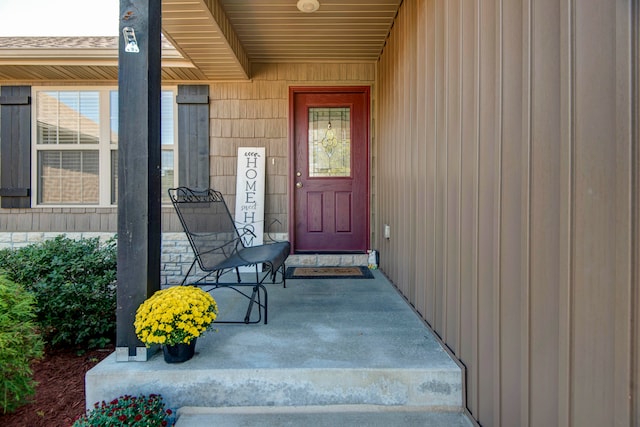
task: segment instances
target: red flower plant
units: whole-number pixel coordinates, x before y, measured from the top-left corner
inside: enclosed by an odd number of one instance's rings
[[[84,415],[76,420],[72,427],[82,427],[99,426],[104,427],[137,426],[141,427],[146,426],[163,426],[174,425],[174,421],[172,417],[173,411],[170,409],[165,409],[164,403],[161,396],[157,394],[152,394],[147,397],[143,395],[137,397],[135,396],[125,395],[113,400],[108,404],[104,401],[100,404],[97,403],[93,405],[93,409],[89,411]]]

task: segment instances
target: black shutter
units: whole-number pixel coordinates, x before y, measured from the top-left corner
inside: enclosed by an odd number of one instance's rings
[[[179,161],[179,185],[184,186],[203,189],[209,187],[209,85],[179,85],[177,98],[178,110],[178,139]]]
[[[31,181],[31,86],[2,86],[0,90],[0,149],[1,155],[0,176],[0,207],[5,208],[30,208]]]

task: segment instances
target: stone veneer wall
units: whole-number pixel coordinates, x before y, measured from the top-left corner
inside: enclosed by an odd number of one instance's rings
[[[193,253],[184,233],[168,232],[162,234],[161,277],[161,286],[179,284],[189,268],[193,259]],[[101,241],[106,241],[115,235],[115,233],[87,232],[60,233],[56,232],[5,232],[0,234],[0,249],[24,247],[31,244],[35,244],[57,236],[63,234],[72,239],[91,238],[99,237]],[[321,266],[350,265],[367,265],[367,254],[342,254],[326,255],[306,254],[304,255],[291,255],[286,262],[287,266]],[[275,240],[286,240],[287,234],[272,235]]]

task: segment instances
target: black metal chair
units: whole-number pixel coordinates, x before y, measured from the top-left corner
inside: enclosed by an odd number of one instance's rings
[[[247,298],[249,302],[244,321],[215,321],[219,323],[260,323],[264,308],[264,324],[268,322],[268,297],[266,288],[263,284],[267,278],[271,278],[272,283],[276,283],[277,271],[281,272],[283,286],[286,287],[285,272],[285,262],[290,252],[290,243],[285,241],[255,246],[245,246],[243,238],[256,235],[249,229],[238,230],[221,193],[212,189],[200,190],[181,187],[169,189],[169,195],[195,256],[193,261],[181,284],[184,285],[197,264],[206,275],[189,284],[199,286],[211,286],[210,291],[221,287],[230,288]],[[239,268],[249,266],[255,271],[255,280],[242,282]],[[251,321],[251,316],[254,305],[257,305],[258,319]],[[220,282],[233,275],[233,269],[238,280],[231,282]],[[241,290],[242,287],[251,287],[251,293]]]

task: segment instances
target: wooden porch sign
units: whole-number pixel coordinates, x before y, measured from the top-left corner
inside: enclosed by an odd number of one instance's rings
[[[235,220],[238,230],[242,234],[244,229],[250,230],[256,237],[248,233],[242,237],[245,246],[253,246],[263,244],[264,222],[265,169],[265,147],[239,147],[237,158],[237,178],[236,191]],[[244,267],[241,271],[253,271],[253,267]]]

